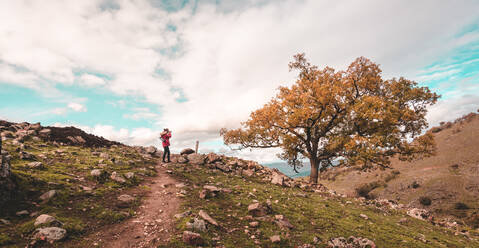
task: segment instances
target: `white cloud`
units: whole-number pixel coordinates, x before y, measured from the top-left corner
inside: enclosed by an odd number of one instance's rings
[[[80,77],[79,81],[81,85],[82,84],[88,86],[100,86],[105,84],[106,83],[104,79],[101,78],[94,75],[88,74],[84,74]]]
[[[86,112],[87,110],[87,108],[83,105],[79,103],[72,102],[68,104],[67,107],[72,110],[76,112]]]

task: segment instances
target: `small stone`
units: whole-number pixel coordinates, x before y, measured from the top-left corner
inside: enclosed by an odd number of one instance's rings
[[[275,236],[271,236],[270,239],[272,243],[278,243],[282,240],[281,239],[279,235],[273,235]]]
[[[207,214],[204,210],[200,210],[198,215],[202,218],[208,222],[213,225],[218,226],[218,224],[216,220],[215,220]]]
[[[367,215],[363,214],[360,214],[360,217],[366,220],[368,220],[369,219]]]
[[[40,162],[30,162],[32,163],[29,163],[28,162],[27,167],[35,169],[39,169],[43,168],[43,164]]]
[[[259,226],[259,222],[255,221],[254,222],[250,222],[249,225],[249,226],[254,228]]]
[[[34,224],[35,227],[40,225],[44,225],[48,224],[50,226],[60,226],[63,224],[57,220],[57,219],[52,216],[45,214],[41,214],[43,215],[38,216],[35,221]]]
[[[0,219],[0,225],[5,225],[6,226],[11,224],[11,222],[5,219]]]
[[[116,182],[121,183],[126,183],[126,180],[122,177],[124,176],[122,176],[116,172],[113,172],[110,177],[110,179],[111,179]]]
[[[131,179],[134,178],[135,174],[134,172],[127,172],[126,174],[125,172],[125,176],[127,179]]]
[[[18,216],[22,216],[29,215],[29,212],[27,210],[24,210],[16,212],[17,217]]]
[[[51,190],[41,195],[40,198],[41,200],[46,201],[52,198],[56,195],[56,190]]]

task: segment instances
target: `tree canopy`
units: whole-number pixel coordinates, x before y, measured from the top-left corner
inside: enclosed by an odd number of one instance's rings
[[[293,166],[300,166],[303,159],[309,159],[311,166],[310,183],[317,183],[318,171],[327,168],[335,160],[340,160],[342,164],[387,167],[393,155],[402,160],[411,160],[419,156],[434,154],[435,147],[431,133],[422,134],[428,125],[426,120],[427,106],[436,103],[439,96],[425,87],[418,87],[417,83],[402,77],[386,80],[382,79],[380,67],[365,57],[359,57],[344,71],[337,71],[329,67],[319,69],[308,61],[303,54],[297,54],[289,65],[290,70],[298,70],[299,74],[295,83],[290,87],[280,87],[277,95],[261,108],[251,113],[249,119],[242,123],[242,128],[230,130],[222,129],[221,134],[226,145],[237,144],[240,148],[265,148],[278,147],[283,150],[279,156]]]

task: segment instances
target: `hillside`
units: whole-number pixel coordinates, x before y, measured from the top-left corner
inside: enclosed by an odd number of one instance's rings
[[[2,169],[7,168],[7,159],[11,168],[11,175],[1,174],[0,184],[7,180],[14,185],[11,194],[3,194],[10,199],[4,203],[0,215],[0,246],[16,247],[192,247],[200,245],[204,247],[457,247],[479,247],[479,231],[466,225],[459,225],[440,218],[435,218],[425,211],[386,200],[370,200],[348,197],[330,190],[320,185],[310,185],[300,180],[294,180],[273,169],[264,167],[256,162],[214,154],[194,154],[187,150],[182,154],[172,155],[172,163],[159,163],[161,153],[152,148],[133,147],[105,142],[90,147],[83,142],[65,143],[44,134],[49,127],[42,127],[38,124],[23,123],[0,127],[3,139]],[[64,141],[72,139],[65,137],[58,137]]]
[[[349,195],[356,195],[356,189],[362,186],[366,189],[365,184],[370,184],[373,189],[368,196],[397,200],[401,203],[416,207],[421,207],[443,216],[451,215],[462,219],[479,228],[479,219],[477,209],[479,205],[479,115],[472,113],[452,122],[443,122],[440,127],[435,127],[430,130],[434,135],[437,146],[437,154],[431,157],[409,162],[393,160],[391,165],[392,169],[382,170],[374,170],[366,172],[360,171],[353,168],[346,168],[332,169],[322,175],[321,183],[339,192]],[[418,200],[423,197],[423,204]]]

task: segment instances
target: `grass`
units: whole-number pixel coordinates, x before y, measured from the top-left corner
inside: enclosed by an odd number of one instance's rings
[[[326,242],[332,238],[353,236],[367,238],[373,240],[378,247],[470,247],[479,246],[477,241],[471,241],[461,236],[455,236],[453,231],[434,226],[426,222],[406,216],[404,212],[393,210],[384,211],[372,206],[368,206],[355,199],[341,198],[332,197],[310,192],[305,192],[297,188],[287,188],[269,184],[256,177],[245,180],[241,177],[203,168],[193,168],[184,171],[182,164],[173,166],[177,179],[196,186],[187,187],[189,192],[184,200],[182,207],[182,211],[191,210],[194,215],[178,220],[177,225],[177,232],[173,239],[166,247],[186,247],[181,238],[181,234],[186,228],[186,223],[192,219],[200,210],[204,210],[220,223],[221,227],[208,226],[208,231],[200,234],[205,239],[207,248],[222,245],[226,247],[257,247],[256,241],[260,247],[294,247],[304,244],[312,244],[315,237],[321,240],[319,247],[325,247]],[[273,203],[272,207],[274,212],[269,218],[257,219],[260,223],[258,228],[246,228],[251,220],[248,216],[247,207],[255,200],[265,203],[269,198]],[[205,200],[197,197],[203,185],[216,185],[234,190],[229,194],[220,193],[217,197]],[[281,230],[271,219],[274,214],[283,214],[294,226],[293,230]],[[273,244],[268,240],[271,235],[280,235],[283,241],[278,244]],[[408,218],[407,224],[397,224],[401,218]],[[420,235],[426,235],[427,244],[420,240]],[[471,234],[477,239],[479,234],[471,229]],[[368,215],[368,220],[361,218],[360,214]],[[251,235],[255,235],[255,239],[251,239]]]
[[[133,209],[138,206],[139,200],[125,209],[117,208],[116,203],[116,198],[124,190],[136,186],[146,177],[152,176],[156,173],[152,166],[156,164],[154,160],[145,158],[133,148],[129,147],[94,148],[71,146],[63,146],[57,147],[52,144],[29,139],[24,143],[27,147],[26,151],[34,155],[43,165],[44,169],[32,169],[24,166],[32,161],[21,160],[15,146],[8,140],[3,142],[3,147],[12,157],[11,162],[13,177],[18,187],[15,193],[15,198],[0,211],[0,217],[11,221],[12,225],[0,226],[0,246],[13,247],[24,247],[28,241],[27,237],[37,228],[33,226],[36,217],[19,217],[14,214],[18,211],[25,210],[38,214],[48,214],[54,216],[63,223],[70,239],[78,239],[103,225],[120,222],[133,214]],[[90,176],[90,171],[97,168],[102,169],[109,175],[114,171],[123,175],[128,172],[135,172],[135,177],[122,184],[112,181],[108,176],[101,182]],[[56,190],[57,194],[47,202],[40,201],[38,196],[50,190]],[[108,153],[111,158],[115,158],[115,162],[101,158],[93,153],[100,152]],[[93,188],[91,192],[83,191],[82,186]],[[100,168],[99,164],[105,164],[104,168]]]

